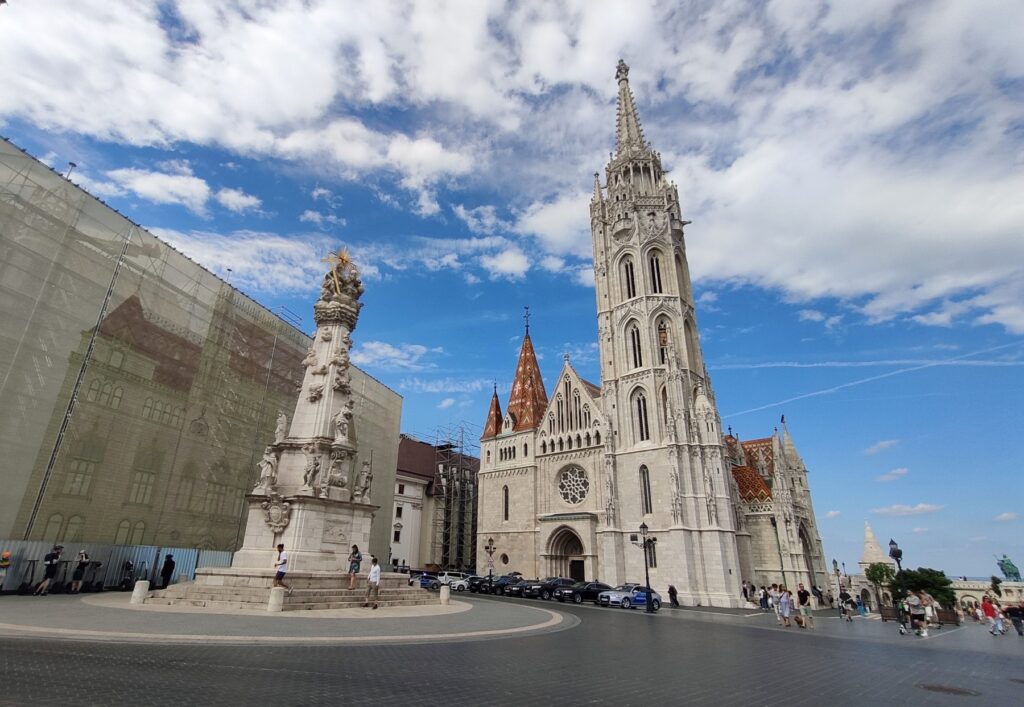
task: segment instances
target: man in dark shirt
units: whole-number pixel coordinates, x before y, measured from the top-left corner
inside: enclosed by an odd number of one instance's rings
[[[1018,635],[1024,637],[1024,600],[1015,605],[1007,604],[1003,610],[1004,615],[1010,619]]]
[[[814,626],[812,611],[813,607],[811,599],[811,594],[802,583],[799,583],[797,595],[798,604],[801,620],[800,624],[802,628],[813,628]]]
[[[37,586],[34,592],[35,596],[44,596],[48,593],[48,589],[51,582],[56,576],[60,563],[60,559],[63,549],[63,545],[55,545],[52,551],[44,556],[43,567],[44,565],[44,578]]]

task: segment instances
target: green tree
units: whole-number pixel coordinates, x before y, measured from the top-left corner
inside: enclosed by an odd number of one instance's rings
[[[928,568],[919,568],[915,570],[905,569],[897,572],[891,584],[894,599],[899,600],[906,597],[908,590],[921,591],[926,591],[944,607],[950,608],[956,605],[955,593],[951,587],[952,582],[945,575],[942,571]]]
[[[876,599],[878,608],[882,606],[881,593],[881,587],[889,585],[892,583],[896,575],[894,568],[888,563],[880,562],[869,565],[865,571],[865,575],[869,582],[871,582],[875,589]]]

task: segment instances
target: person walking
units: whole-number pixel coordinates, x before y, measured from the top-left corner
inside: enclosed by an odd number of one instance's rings
[[[33,594],[35,596],[46,596],[48,593],[48,589],[52,581],[56,576],[60,563],[60,558],[63,552],[63,545],[55,545],[51,551],[44,556],[43,564],[44,568],[44,579],[37,585]]]
[[[362,557],[357,545],[353,544],[348,558],[349,590],[356,590],[356,584],[357,576],[360,570],[361,566]]]
[[[166,589],[170,583],[176,564],[172,554],[167,554],[161,569],[161,574],[162,584],[161,589]]]
[[[1004,609],[1005,616],[1009,618],[1014,628],[1020,637],[1024,637],[1024,600],[1015,605],[1010,605]]]
[[[921,596],[915,590],[909,590],[906,600],[911,619],[911,626],[915,628],[916,635],[923,637],[928,637],[926,615]]]
[[[285,576],[289,569],[288,560],[288,555],[283,544],[278,544],[277,547],[278,556],[274,563],[276,572],[272,585],[274,587],[284,587],[287,591],[288,596],[292,594],[292,588],[283,581]]]
[[[759,605],[762,612],[767,613],[769,610],[769,596],[766,588],[762,585],[759,591]]]
[[[678,599],[678,591],[674,585],[669,585],[668,589],[668,593],[670,600],[670,605],[673,607],[679,607],[680,605]]]
[[[780,598],[781,594],[779,590],[779,585],[775,584],[772,584],[769,594],[769,599],[770,605],[773,609],[777,619],[777,624],[782,624],[782,619],[780,611]]]
[[[814,624],[812,609],[813,609],[811,592],[805,589],[804,585],[801,582],[798,586],[797,598],[800,616],[800,627],[814,629]]]
[[[779,586],[779,615],[781,618],[783,624],[786,628],[790,626],[790,617],[792,610],[792,595],[785,586]]]
[[[90,558],[85,550],[81,549],[77,554],[75,562],[76,566],[73,572],[72,583],[69,593],[76,594],[80,592],[83,579],[90,562]]]
[[[371,556],[371,566],[368,577],[366,600],[362,606],[367,607],[372,599],[373,602],[372,609],[378,609],[379,592],[381,577],[381,569],[375,556]]]

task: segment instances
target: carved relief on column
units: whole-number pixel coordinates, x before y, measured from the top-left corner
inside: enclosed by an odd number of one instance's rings
[[[316,488],[318,479],[321,473],[322,462],[320,453],[315,444],[309,444],[302,449],[306,456],[306,464],[304,470],[303,482],[304,484],[302,490],[316,495],[315,487]]]
[[[606,491],[605,514],[605,521],[607,526],[614,526],[616,523],[616,512],[617,508],[614,478],[614,458],[610,455],[605,455],[605,481]]]
[[[260,461],[257,464],[260,474],[256,487],[252,490],[251,494],[263,495],[267,495],[277,490],[277,470],[279,459],[273,446],[267,446]]]

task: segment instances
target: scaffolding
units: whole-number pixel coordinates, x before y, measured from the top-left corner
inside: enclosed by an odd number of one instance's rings
[[[443,569],[464,569],[475,566],[477,513],[477,474],[479,470],[479,445],[476,441],[482,432],[480,427],[464,421],[435,429],[433,446],[435,451],[432,497],[434,496],[431,559]]]

